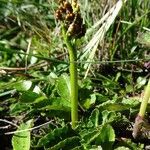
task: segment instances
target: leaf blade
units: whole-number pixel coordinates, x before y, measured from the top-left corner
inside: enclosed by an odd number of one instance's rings
[[[32,119],[26,122],[27,123],[22,123],[17,130],[18,131],[22,130],[26,130],[26,131],[18,132],[19,133],[14,134],[13,139],[12,137],[12,142],[13,150],[30,150],[30,131],[27,131],[28,130],[27,129],[31,128],[33,124],[33,120]]]

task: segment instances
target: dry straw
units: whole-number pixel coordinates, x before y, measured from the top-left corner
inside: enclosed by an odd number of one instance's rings
[[[93,33],[96,28],[98,29],[96,31],[92,38],[84,49],[83,52],[83,53],[80,59],[83,60],[85,57],[89,63],[90,61],[91,63],[87,64],[84,65],[85,70],[86,68],[86,73],[84,78],[86,78],[90,69],[92,63],[94,59],[95,54],[98,46],[100,42],[104,39],[104,36],[109,29],[122,7],[124,3],[126,3],[127,0],[119,0],[103,17],[89,29],[88,28],[87,34],[91,33],[92,31]]]

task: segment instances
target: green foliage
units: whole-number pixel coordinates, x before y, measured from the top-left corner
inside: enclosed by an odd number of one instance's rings
[[[150,47],[150,31],[145,32],[147,33],[139,33],[137,40],[138,42],[148,47]]]
[[[14,133],[12,140],[13,150],[21,150],[19,149],[26,150],[30,150],[31,136],[30,130],[29,132],[28,129],[30,129],[33,125],[33,120],[30,120],[25,123],[22,123],[16,131],[15,135]],[[17,131],[22,131],[20,132],[16,133],[18,132]]]
[[[70,81],[68,80],[70,80],[68,76],[65,74],[63,75],[58,78],[57,85],[57,91],[60,96],[61,97],[69,101],[70,101],[70,91],[71,93],[70,88]]]
[[[69,132],[70,134],[72,130],[71,129],[69,126],[64,126],[66,127],[58,128],[57,128],[52,131],[40,139],[39,140],[37,144],[37,147],[41,147],[46,146],[46,147],[50,145],[50,142],[52,144],[57,143],[58,139],[61,141],[62,139],[66,137]]]
[[[78,145],[82,145],[80,143],[80,139],[77,135],[75,131],[71,129],[70,125],[67,125],[61,128],[57,128],[55,129],[38,140],[38,142],[36,146],[37,148],[40,147],[45,147],[49,150],[53,149],[58,150],[61,148],[65,150],[65,149],[70,150],[68,149],[72,149],[78,146]]]
[[[112,149],[119,150],[123,149],[132,150],[140,150],[145,149],[149,144],[146,139],[140,139],[134,140],[132,136],[132,126],[139,109],[141,101],[141,94],[147,82],[149,74],[149,33],[150,23],[149,16],[150,0],[133,0],[125,2],[120,11],[97,48],[86,78],[84,78],[86,73],[85,66],[90,63],[85,59],[81,59],[85,51],[85,47],[99,27],[96,26],[100,19],[115,5],[115,1],[95,0],[91,1],[85,0],[79,0],[81,6],[80,9],[83,21],[86,25],[87,31],[86,35],[82,39],[71,42],[77,51],[78,68],[79,100],[78,105],[79,121],[77,126],[74,130],[71,128],[70,119],[71,106],[70,99],[70,82],[68,54],[61,34],[60,25],[56,20],[54,13],[58,6],[57,1],[53,0],[46,1],[44,0],[23,0],[13,0],[9,1],[5,0],[0,0],[0,119],[0,140],[0,149],[4,149],[25,150],[29,149],[34,150],[58,150],[68,150],[103,150]],[[11,131],[27,130],[35,126],[35,130],[15,133],[12,137],[4,134]],[[148,102],[146,117],[149,118],[150,106]],[[19,125],[18,129],[11,124]],[[9,120],[12,124],[3,121]],[[101,23],[100,27],[104,25],[106,23]],[[149,133],[147,129],[144,133]],[[99,35],[106,31],[104,30]],[[106,19],[105,22],[110,21]]]
[[[101,129],[101,131],[98,137],[97,136],[96,144],[99,145],[100,144],[101,145],[103,149],[109,149],[107,150],[112,149],[112,146],[115,140],[115,133],[113,129],[110,125],[103,125]]]

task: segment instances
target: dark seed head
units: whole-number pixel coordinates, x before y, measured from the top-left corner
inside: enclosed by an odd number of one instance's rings
[[[58,3],[61,4],[65,2],[65,0],[59,0]]]
[[[80,13],[77,13],[76,16],[76,23],[81,24],[82,24],[83,20]]]
[[[57,19],[63,21],[65,25],[65,28],[68,29],[67,32],[68,36],[76,38],[80,38],[85,35],[86,29],[84,24],[83,26],[83,20],[80,13],[79,5],[77,4],[77,0],[73,0],[73,2],[76,7],[72,6],[71,3],[66,0],[59,0],[60,7],[58,9],[55,14],[56,18]],[[77,11],[73,12],[73,10],[74,9]]]
[[[72,35],[74,31],[74,24],[73,23],[71,24],[70,25],[68,29],[68,33],[70,33]]]
[[[72,7],[70,3],[66,1],[65,2],[64,0],[63,5],[65,8]]]
[[[71,4],[68,2],[64,2],[64,4],[63,5],[67,12],[73,12],[73,10]]]
[[[60,6],[58,10],[60,10],[60,12],[65,13],[66,11],[65,7],[61,6]]]
[[[70,22],[74,20],[74,16],[76,16],[72,13],[68,13],[65,18],[67,20],[65,21],[70,21]]]
[[[57,10],[55,14],[56,18],[56,19],[61,20],[62,20],[62,14],[60,10]]]

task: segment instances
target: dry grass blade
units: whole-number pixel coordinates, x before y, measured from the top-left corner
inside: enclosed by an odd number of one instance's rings
[[[95,53],[97,49],[98,45],[103,39],[105,34],[108,30],[114,21],[119,12],[123,5],[127,0],[123,1],[124,0],[119,0],[99,21],[88,30],[88,33],[93,31],[96,28],[98,28],[97,32],[95,33],[93,37],[89,42],[87,46],[85,48],[83,52],[83,56],[82,54],[81,59],[82,61],[85,58],[87,58],[87,61],[90,62],[92,62],[94,59]],[[87,64],[85,64],[84,68],[87,69],[85,76],[85,79],[87,75],[89,70],[90,70],[91,64],[91,63]],[[100,26],[99,28],[97,27]]]

